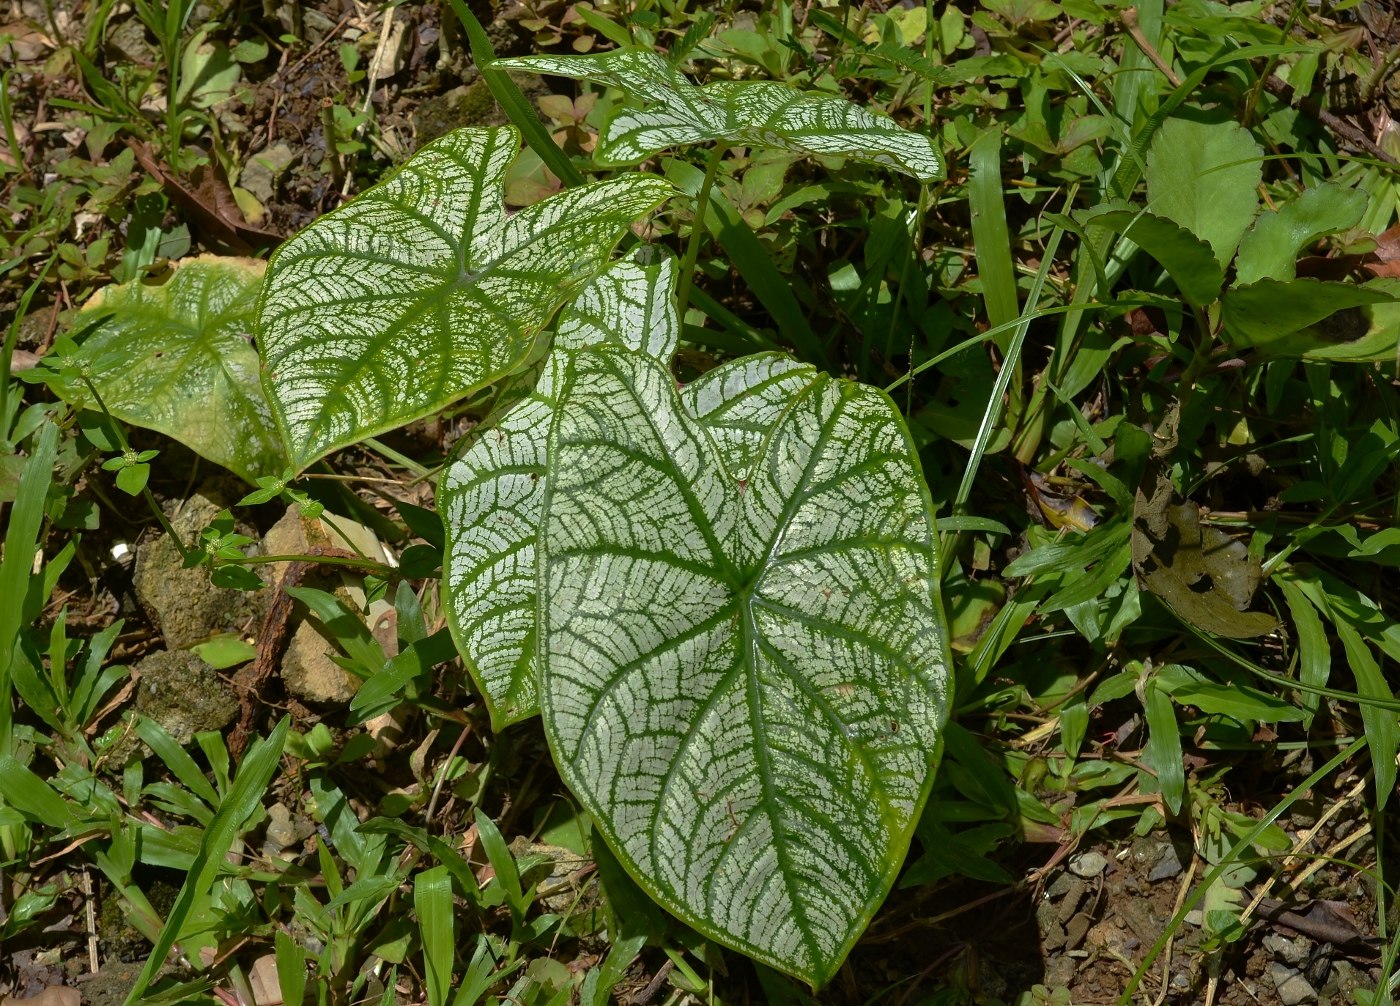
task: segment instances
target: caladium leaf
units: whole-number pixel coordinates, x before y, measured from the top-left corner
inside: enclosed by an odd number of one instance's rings
[[[923,801],[947,706],[948,669],[928,497],[907,432],[889,397],[869,387],[816,375],[789,403],[743,477],[735,477],[713,435],[687,412],[667,368],[639,354],[599,346],[575,354],[561,390],[549,439],[550,471],[538,550],[541,705],[547,734],[561,772],[629,872],[659,902],[701,932],[818,986],[830,978],[886,894],[901,864]]]
[[[733,360],[710,370],[682,389],[681,396],[686,411],[706,427],[721,453],[728,471],[735,478],[748,478],[776,422],[793,398],[816,379],[817,370],[784,354],[768,352]]]
[[[256,260],[202,256],[177,263],[164,282],[136,281],[100,290],[84,307],[74,322],[75,331],[90,330],[75,352],[63,358],[59,376],[48,381],[57,395],[80,407],[96,408],[88,388],[70,370],[84,368],[110,414],[125,422],[161,432],[252,483],[258,477],[279,472],[285,466],[268,404],[259,380],[259,361],[251,340],[264,263]]]
[[[720,81],[696,88],[662,56],[648,50],[620,49],[608,53],[583,56],[531,56],[496,61],[496,67],[581,79],[616,88],[642,102],[642,108],[618,108],[606,125],[597,154],[602,163],[626,164],[638,162],[672,146],[714,141],[791,150],[804,154],[842,156],[893,168],[927,182],[945,177],[944,163],[931,139],[903,128],[886,116],[866,109],[835,95],[799,91],[782,83]]]
[[[668,362],[676,349],[680,328],[673,300],[674,260],[646,248],[639,256],[614,263],[560,313],[553,350],[538,370],[517,376],[502,392],[501,404],[474,445],[445,472],[436,502],[445,519],[448,557],[443,582],[444,603],[454,639],[486,702],[495,730],[538,713],[535,667],[535,542],[542,511],[547,437],[558,389],[572,351],[587,345],[612,342]]]
[[[460,129],[426,146],[392,176],[288,240],[272,257],[259,312],[265,383],[295,471],[330,451],[423,416],[518,369],[557,308],[602,267],[629,224],[664,199],[671,187],[658,178],[634,174],[569,189],[507,217],[502,200],[505,170],[519,150],[519,135],[512,127]]]

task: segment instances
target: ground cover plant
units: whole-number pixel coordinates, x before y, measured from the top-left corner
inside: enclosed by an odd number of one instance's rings
[[[1392,807],[1400,710],[1394,691],[1399,250],[1396,235],[1400,26],[1382,4],[1002,3],[855,7],[841,4],[343,5],[17,4],[0,20],[5,340],[0,455],[0,994],[97,1001],[340,1002],[1389,1003],[1397,981]]]

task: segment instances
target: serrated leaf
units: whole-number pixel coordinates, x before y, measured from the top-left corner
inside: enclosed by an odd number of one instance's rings
[[[1287,281],[1295,278],[1297,255],[1320,237],[1356,226],[1365,210],[1367,201],[1363,192],[1333,183],[1325,183],[1307,190],[1277,209],[1260,214],[1241,240],[1237,262],[1236,284],[1243,286],[1264,279]]]
[[[1102,226],[1122,234],[1149,254],[1165,268],[1187,301],[1201,308],[1218,299],[1224,282],[1224,271],[1208,244],[1172,220],[1144,211],[1110,206],[1088,212],[1080,217],[1084,224]]]
[[[448,563],[443,581],[443,597],[454,639],[486,702],[495,730],[538,713],[534,665],[535,541],[541,514],[548,428],[570,352],[588,345],[611,342],[669,361],[678,343],[680,325],[672,298],[675,262],[669,257],[656,258],[649,248],[642,257],[615,262],[560,313],[553,351],[538,371],[522,375],[501,392],[504,405],[471,448],[449,468],[439,488],[437,506],[445,518]]]
[[[1233,257],[1237,244],[1254,217],[1259,199],[1257,188],[1262,177],[1263,152],[1248,130],[1233,122],[1203,123],[1174,118],[1162,122],[1147,153],[1146,178],[1150,211],[1173,221],[1209,244],[1222,267]]]
[[[250,482],[284,467],[271,415],[258,375],[258,357],[250,341],[264,264],[256,260],[202,256],[179,263],[163,282],[138,281],[102,289],[85,306],[74,321],[75,332],[97,325],[62,363],[85,368],[109,412],[125,423],[159,431]],[[67,375],[48,381],[56,394],[77,406],[94,408],[90,393],[81,380]]]
[[[556,309],[604,266],[607,256],[631,222],[664,200],[671,187],[659,178],[633,174],[567,190],[507,217],[502,200],[505,171],[519,149],[519,134],[511,127],[461,129],[429,144],[389,178],[291,238],[273,255],[259,312],[265,383],[295,471],[330,451],[419,418],[518,369]]]
[[[928,182],[945,177],[944,163],[931,139],[900,127],[894,120],[835,95],[797,91],[788,85],[769,81],[719,81],[696,88],[662,56],[647,50],[621,49],[602,54],[583,56],[534,56],[496,61],[496,67],[581,79],[616,88],[643,103],[641,108],[619,107],[607,123],[597,153],[602,163],[633,164],[672,146],[714,141],[785,149],[809,155],[842,156],[889,167]]]
[[[714,438],[686,412],[668,369],[640,355],[600,346],[575,355],[549,437],[550,471],[540,543],[540,677],[544,723],[559,769],[633,877],[664,906],[702,933],[818,986],[829,980],[891,887],[918,818],[947,707],[946,635],[936,601],[936,566],[928,497],[907,432],[890,399],[875,389],[819,375],[789,403],[745,479],[735,478]]]

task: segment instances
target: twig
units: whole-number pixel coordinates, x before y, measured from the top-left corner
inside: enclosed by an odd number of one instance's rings
[[[1375,158],[1389,164],[1400,164],[1397,160],[1381,148],[1354,125],[1323,108],[1318,101],[1308,96],[1300,96],[1297,106],[1334,132],[1364,149]],[[1263,81],[1265,89],[1282,100],[1291,104],[1295,95],[1294,89],[1279,77],[1271,75]]]
[[[1135,7],[1128,7],[1122,13],[1122,22],[1139,48],[1175,88],[1181,86],[1181,80],[1163,59],[1157,50],[1146,37],[1141,30]]]

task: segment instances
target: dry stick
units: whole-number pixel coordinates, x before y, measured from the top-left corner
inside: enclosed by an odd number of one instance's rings
[[[1344,138],[1361,147],[1378,160],[1394,165],[1400,162],[1380,147],[1354,125],[1321,107],[1320,103],[1309,96],[1300,96],[1298,100],[1298,107]],[[1264,80],[1265,89],[1285,102],[1292,103],[1295,96],[1294,88],[1278,77],[1272,75]]]
[[[1181,80],[1163,59],[1157,50],[1144,35],[1141,30],[1135,8],[1129,7],[1122,12],[1122,22],[1136,44],[1162,74],[1166,77],[1173,87],[1180,87]]]
[[[1167,941],[1163,951],[1163,964],[1159,994],[1151,1006],[1161,1006],[1166,996],[1169,986],[1169,978],[1174,940],[1174,936]],[[1180,909],[1190,888],[1198,863],[1198,857],[1193,856],[1185,876],[1179,888],[1173,910],[1173,916]]]
[[[1240,916],[1241,925],[1246,924],[1265,897],[1267,897],[1281,874],[1289,869],[1299,857],[1301,850],[1309,845],[1323,827],[1345,806],[1353,801],[1363,791],[1367,778],[1363,776],[1345,796],[1331,804],[1318,820],[1297,839],[1291,851],[1280,864],[1278,872],[1261,886]],[[1288,884],[1290,890],[1296,889],[1297,881]]]

